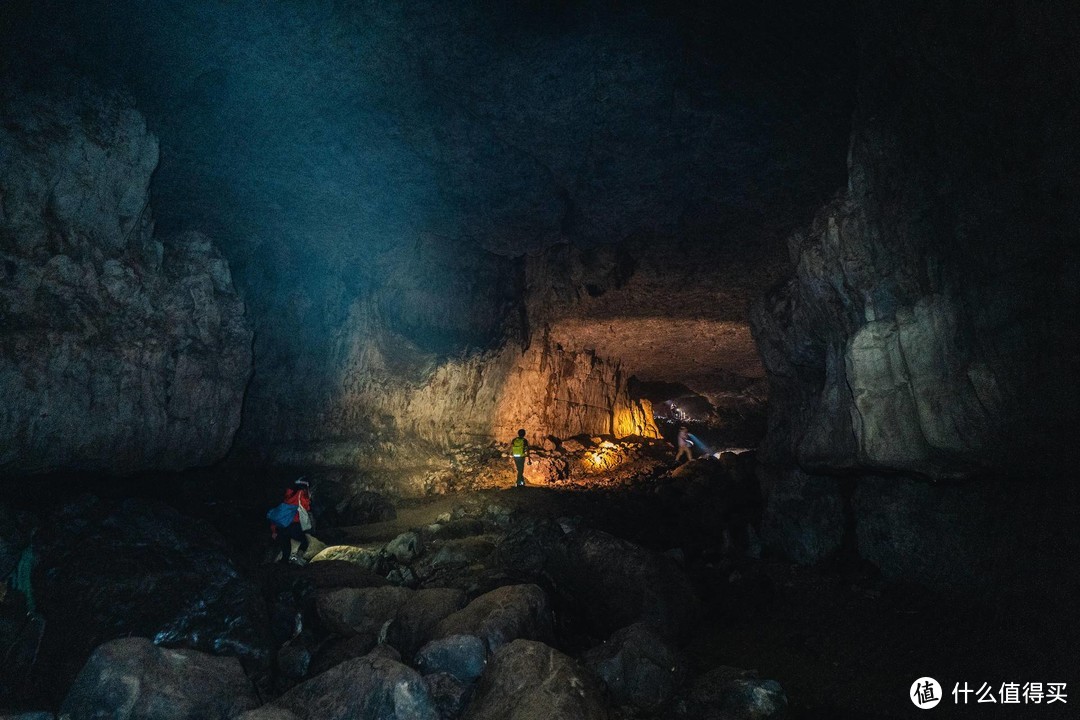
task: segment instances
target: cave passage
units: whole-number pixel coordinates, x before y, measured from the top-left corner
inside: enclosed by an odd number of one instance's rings
[[[1080,484],[1076,484],[1080,282],[1080,3],[712,0],[319,2],[315,0],[11,0],[0,4],[0,490],[0,717],[22,720],[508,720],[728,720],[893,719],[939,705],[942,717],[1071,717],[1080,680]]]

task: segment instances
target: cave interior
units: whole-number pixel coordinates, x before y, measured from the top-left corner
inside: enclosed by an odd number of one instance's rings
[[[313,0],[11,0],[0,7],[0,567],[0,719],[399,720],[902,718],[935,704],[959,717],[1068,717],[1080,662],[1080,491],[1075,482],[1080,366],[1080,5],[1062,1],[711,0],[317,2]],[[277,526],[266,518],[283,500],[292,506]]]

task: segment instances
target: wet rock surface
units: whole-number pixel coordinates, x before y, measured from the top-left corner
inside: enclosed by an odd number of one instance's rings
[[[71,682],[93,649],[106,640],[131,635],[146,637],[166,646],[187,647],[208,653],[238,656],[258,666],[267,663],[271,644],[266,607],[257,584],[246,578],[232,559],[226,543],[206,523],[183,515],[164,504],[139,500],[113,501],[83,497],[47,518],[34,543],[38,558],[34,576],[41,614],[47,619],[35,676],[42,685],[60,692]]]
[[[258,704],[254,689],[236,658],[215,657],[191,650],[174,650],[157,647],[146,638],[126,638],[111,641],[98,647],[90,657],[68,692],[61,707],[61,714],[74,720],[88,720],[106,717],[122,720],[228,720]]]
[[[18,83],[5,80],[0,98],[4,120],[0,133],[0,194],[4,199],[0,220],[0,391],[5,399],[0,414],[0,433],[8,439],[0,450],[0,471],[9,476],[63,470],[127,473],[143,469],[168,470],[208,464],[224,456],[238,427],[244,389],[251,372],[251,333],[227,263],[209,238],[195,232],[157,237],[149,204],[149,182],[158,162],[158,142],[128,98],[67,77],[53,83],[51,90],[22,91]]]

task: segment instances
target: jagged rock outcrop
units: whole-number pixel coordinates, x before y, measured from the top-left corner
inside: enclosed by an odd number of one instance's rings
[[[142,117],[121,94],[105,94],[70,78],[50,92],[23,89],[5,79],[0,92],[0,200],[0,462],[0,471],[9,475],[61,470],[128,472],[144,469],[175,469],[210,463],[225,455],[239,424],[243,391],[251,369],[251,335],[244,318],[244,306],[234,290],[228,265],[207,238],[195,232],[157,239],[149,208],[149,183],[158,161],[158,144]]]
[[[895,486],[911,498],[861,491],[866,482],[887,483],[897,473],[926,480],[958,479],[1054,462],[1072,447],[1067,428],[1076,428],[1079,407],[1075,382],[1080,335],[1071,314],[1060,310],[1078,303],[1076,225],[1080,152],[1074,130],[1080,118],[1075,92],[1080,64],[1060,62],[1080,24],[1076,8],[1006,2],[988,8],[962,4],[902,9],[886,2],[869,5],[862,34],[862,76],[851,141],[848,188],[820,212],[808,234],[795,235],[789,244],[796,273],[755,308],[752,325],[772,383],[769,433],[760,456],[775,487],[768,522],[772,545],[804,560],[835,552],[843,536],[896,575],[920,577],[919,569],[896,561],[907,549],[899,534],[867,530],[859,524],[894,512],[884,505],[918,506],[924,493],[906,481]],[[793,516],[791,498],[810,499],[800,519]],[[856,483],[845,489],[832,478],[842,475]],[[946,521],[934,532],[950,533]]]

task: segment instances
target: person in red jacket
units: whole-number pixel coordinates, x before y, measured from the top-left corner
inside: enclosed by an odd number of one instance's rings
[[[301,477],[285,490],[284,503],[297,506],[297,510],[288,526],[280,527],[272,523],[271,528],[272,537],[280,544],[282,553],[281,562],[286,563],[304,564],[303,556],[309,545],[306,531],[311,529],[311,501],[308,482]],[[292,540],[297,540],[299,544],[296,554],[292,552]]]

